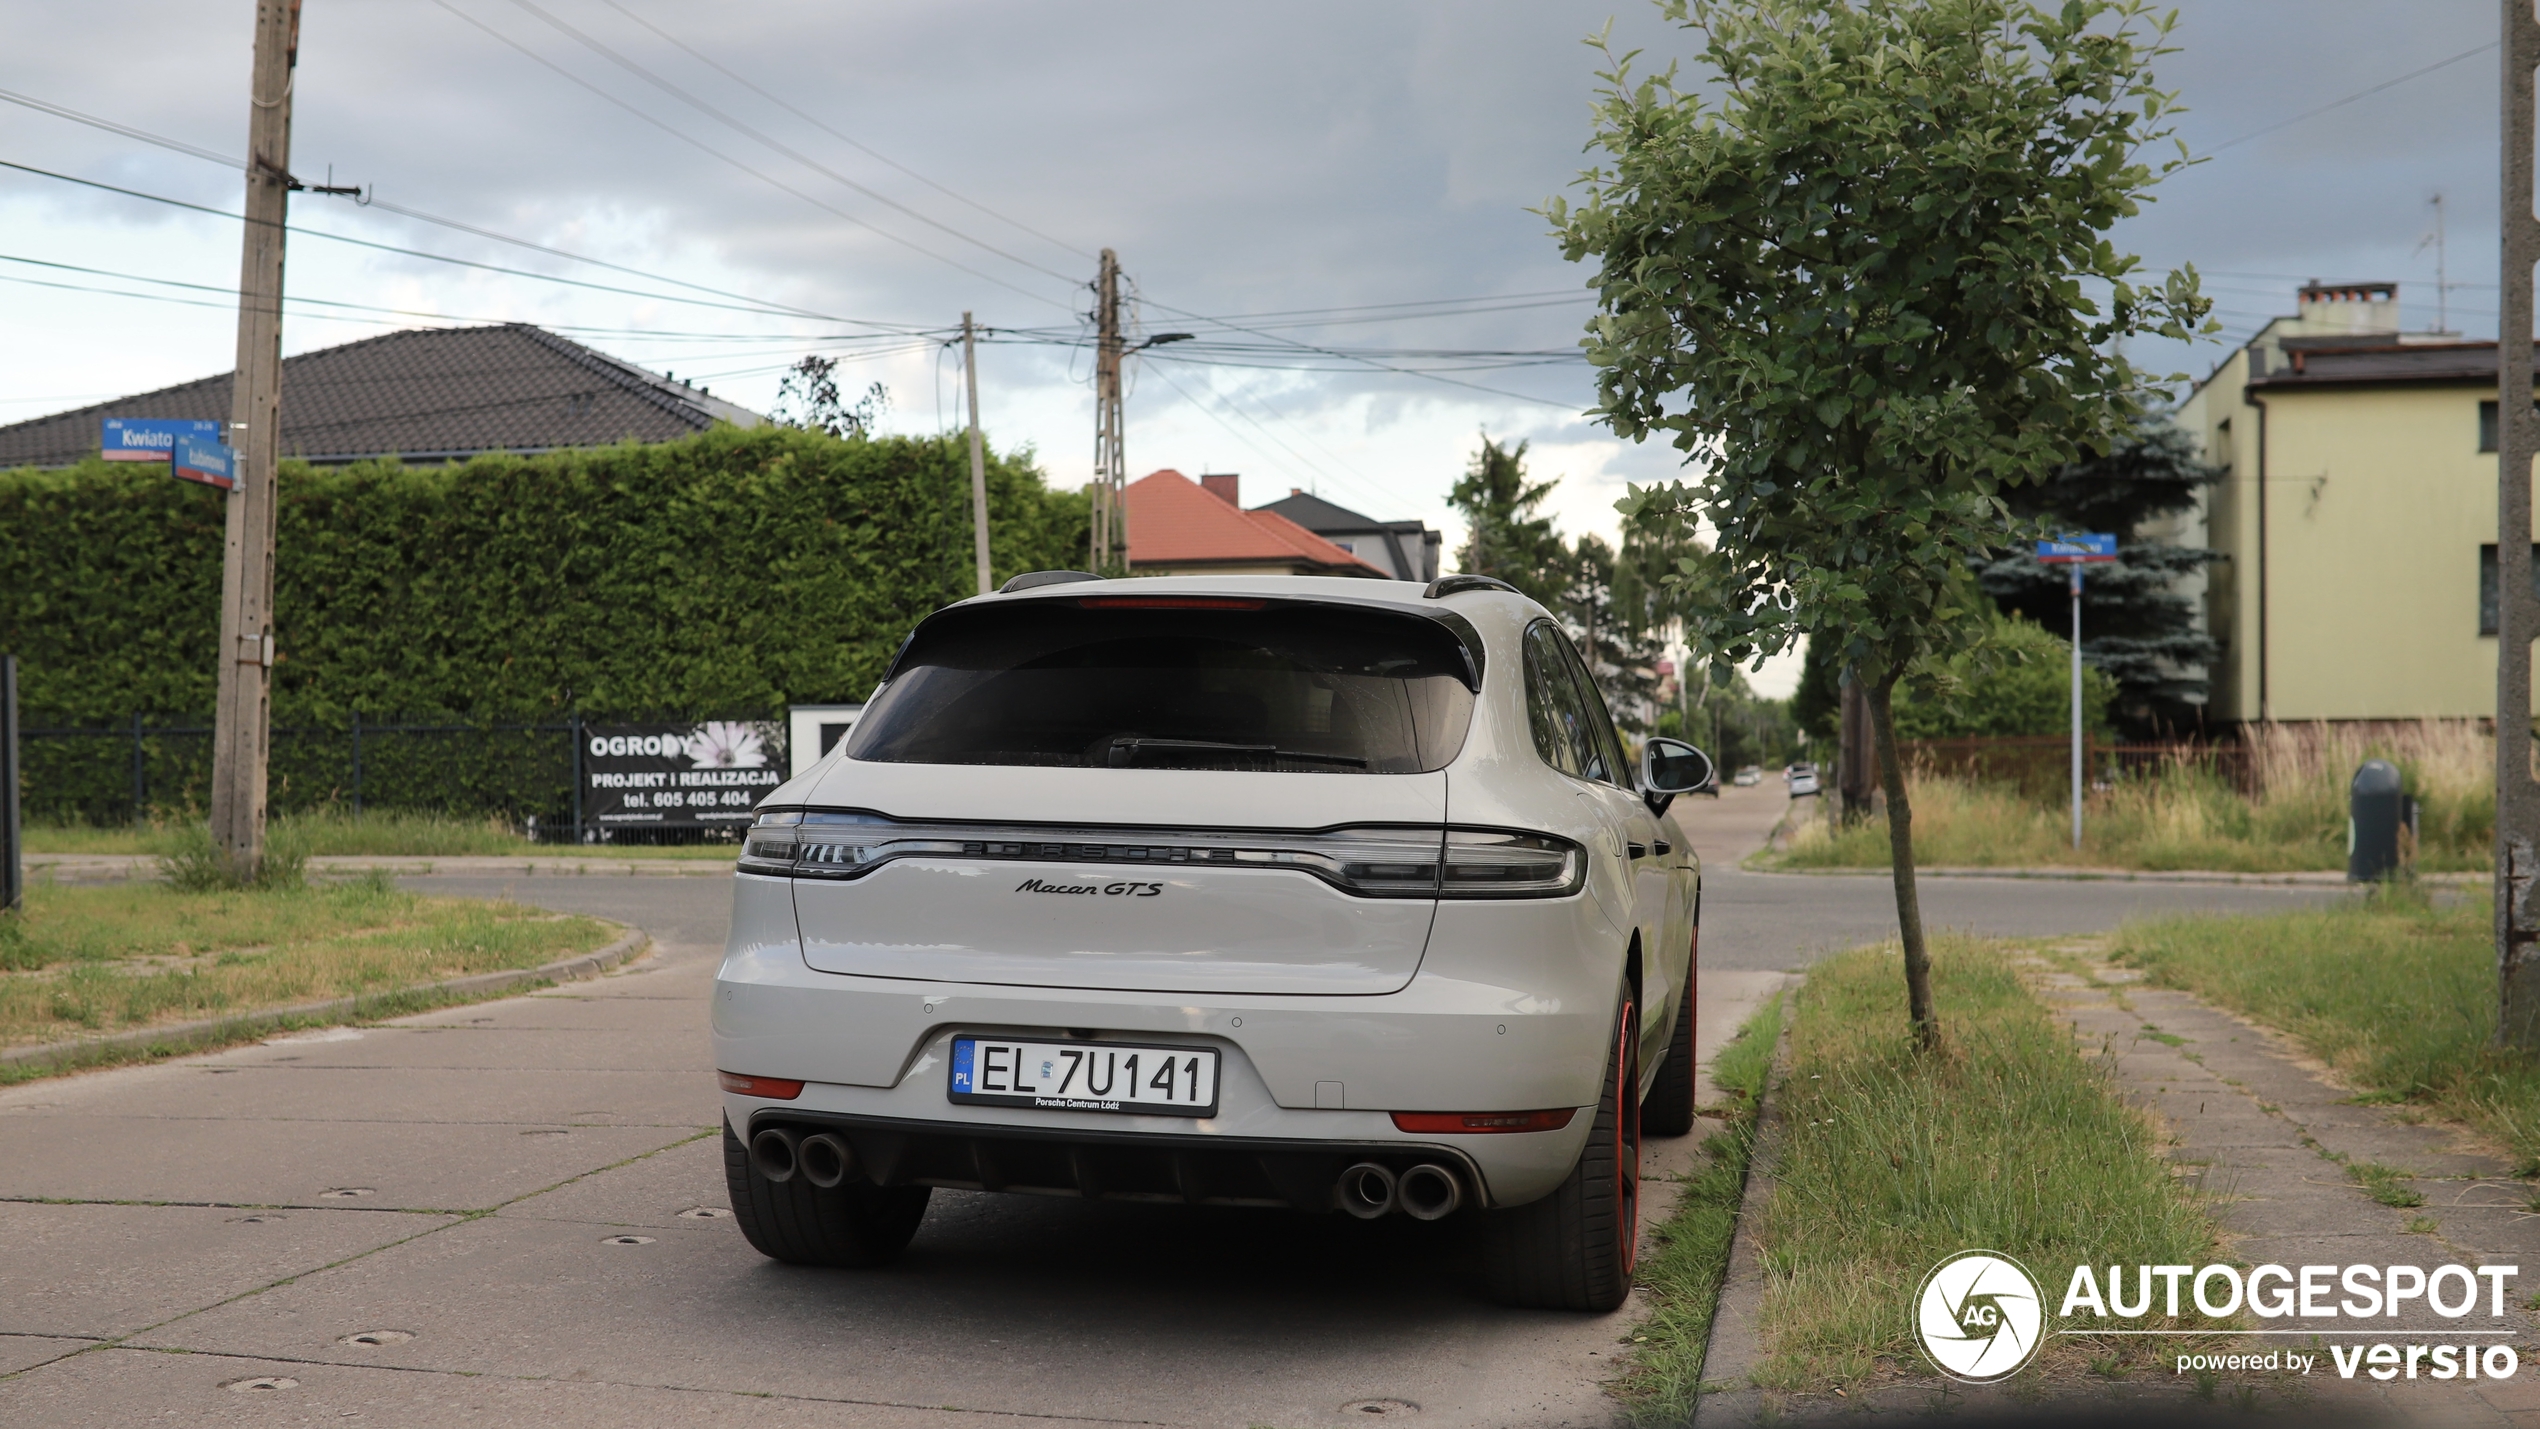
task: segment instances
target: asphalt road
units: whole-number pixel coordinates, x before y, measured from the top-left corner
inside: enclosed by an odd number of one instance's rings
[[[374,1027],[313,1034],[147,1067],[58,1079],[0,1092],[0,1419],[13,1425],[307,1422],[1012,1426],[1096,1422],[1303,1426],[1415,1415],[1425,1424],[1603,1425],[1613,1417],[1602,1391],[1629,1319],[1504,1311],[1479,1295],[1461,1226],[941,1193],[904,1261],[884,1272],[813,1272],[775,1266],[748,1249],[725,1212],[704,1009],[729,897],[720,879],[590,877],[412,880],[435,891],[500,895],[623,919],[655,934],[655,955],[608,979]],[[1817,953],[1892,930],[1885,879],[1760,877],[1729,866],[1779,810],[1770,790],[1689,809],[1708,858],[1701,1024],[1706,1058],[1754,1002]],[[2321,890],[1943,880],[1928,892],[1934,923],[2024,934],[2090,930],[2137,912],[2278,907],[2332,895]],[[1688,1146],[1654,1142],[1653,1175],[1683,1163]]]

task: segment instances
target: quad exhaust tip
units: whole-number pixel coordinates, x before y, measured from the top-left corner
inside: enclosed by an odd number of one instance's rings
[[[844,1181],[854,1165],[854,1154],[851,1147],[840,1137],[825,1132],[803,1137],[795,1148],[795,1163],[803,1177],[814,1187],[825,1189],[834,1188]]]
[[[1415,1219],[1426,1221],[1439,1220],[1454,1213],[1462,1205],[1463,1195],[1459,1179],[1446,1167],[1433,1163],[1422,1163],[1401,1174],[1397,1181],[1396,1194],[1400,1208]]]
[[[772,1127],[757,1132],[749,1144],[749,1155],[753,1169],[768,1182],[780,1184],[790,1180],[801,1166],[797,1150],[799,1139],[795,1132],[782,1128]]]
[[[1396,1175],[1390,1168],[1374,1162],[1362,1162],[1353,1165],[1343,1172],[1339,1182],[1338,1195],[1342,1208],[1358,1218],[1371,1220],[1383,1217],[1398,1207],[1398,1184]]]

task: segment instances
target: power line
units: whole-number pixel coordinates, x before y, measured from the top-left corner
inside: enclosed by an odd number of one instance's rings
[[[2460,53],[2277,122],[2220,143],[2205,151],[2208,157],[2323,114],[2498,47],[2501,41],[2491,40]]]
[[[564,259],[796,315],[821,316],[797,308],[557,248],[377,198],[374,190],[360,205]],[[0,100],[201,159],[243,172],[246,164],[240,159],[24,94],[0,89]],[[292,230],[322,237],[333,236],[308,230]]]
[[[980,279],[1036,301],[1064,308],[1067,304],[995,277],[932,250],[904,236],[890,232],[789,185],[717,149],[574,74],[455,7],[447,0],[432,0],[439,7],[508,48],[593,95],[719,161],[789,195],[888,240]]]
[[[1075,286],[1077,279],[986,243],[830,169],[798,151],[710,105],[683,88],[622,55],[527,0],[512,0],[513,4],[606,59],[728,127],[838,183],[922,223],[1007,260]]]
[[[614,0],[600,0],[604,4],[720,74],[783,109],[831,137],[977,211],[1089,261],[1098,260],[1098,255],[1055,237],[971,199],[847,135],[830,126],[704,54]]]
[[[766,316],[802,318],[889,331],[902,329],[873,320],[847,318],[802,308],[745,300],[748,305],[710,302],[695,298],[608,285],[408,248],[295,225],[284,225],[289,233],[462,267],[615,294]],[[1,159],[2,168],[235,221],[255,222],[238,213]]]

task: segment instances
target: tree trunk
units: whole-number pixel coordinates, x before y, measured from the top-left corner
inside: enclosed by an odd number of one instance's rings
[[[1874,812],[1874,795],[1880,780],[1880,759],[1869,714],[1868,687],[1858,667],[1846,666],[1840,682],[1840,716],[1837,784],[1843,822],[1849,826]]]
[[[1896,748],[1892,711],[1892,692],[1898,676],[1891,670],[1867,687],[1866,694],[1889,823],[1892,873],[1904,959],[1911,1020],[1918,1044],[1927,1050],[1937,1045],[1939,1033],[1931,992],[1928,951],[1920,912],[1911,834],[1911,815],[1903,767]]]

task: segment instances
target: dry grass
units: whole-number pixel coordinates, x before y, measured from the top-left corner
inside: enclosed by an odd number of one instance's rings
[[[2199,869],[2257,873],[2344,869],[2346,858],[2347,784],[2364,759],[2385,758],[2399,766],[2422,811],[2416,866],[2422,873],[2488,869],[2494,821],[2494,739],[2469,722],[2429,721],[2363,732],[2330,725],[2278,725],[2256,738],[2251,757],[2260,794],[2251,799],[2208,770],[2182,764],[2109,783],[2093,791],[2086,802],[2084,847],[2071,847],[2069,805],[2028,800],[2008,786],[1947,777],[1915,777],[1912,786],[1916,856],[1921,866],[2084,867],[2141,870]],[[1798,832],[1780,865],[1795,868],[1885,867],[1889,858],[1885,821],[1877,818],[1844,829],[1816,819]]]
[[[556,916],[520,905],[405,893],[382,876],[286,891],[190,893],[160,885],[30,886],[22,914],[0,918],[0,1046],[45,1043],[105,1031],[250,1012],[317,1000],[378,993],[472,973],[531,967],[606,945],[618,930],[594,918]]]
[[[374,809],[357,817],[339,808],[276,816],[269,826],[268,845],[294,850],[306,857],[528,855],[544,860],[580,857],[730,859],[737,853],[737,842],[686,845],[576,844],[532,841],[507,819]],[[171,816],[148,824],[111,826],[30,824],[25,831],[30,854],[119,854],[176,857],[201,840],[203,825],[192,817]]]

